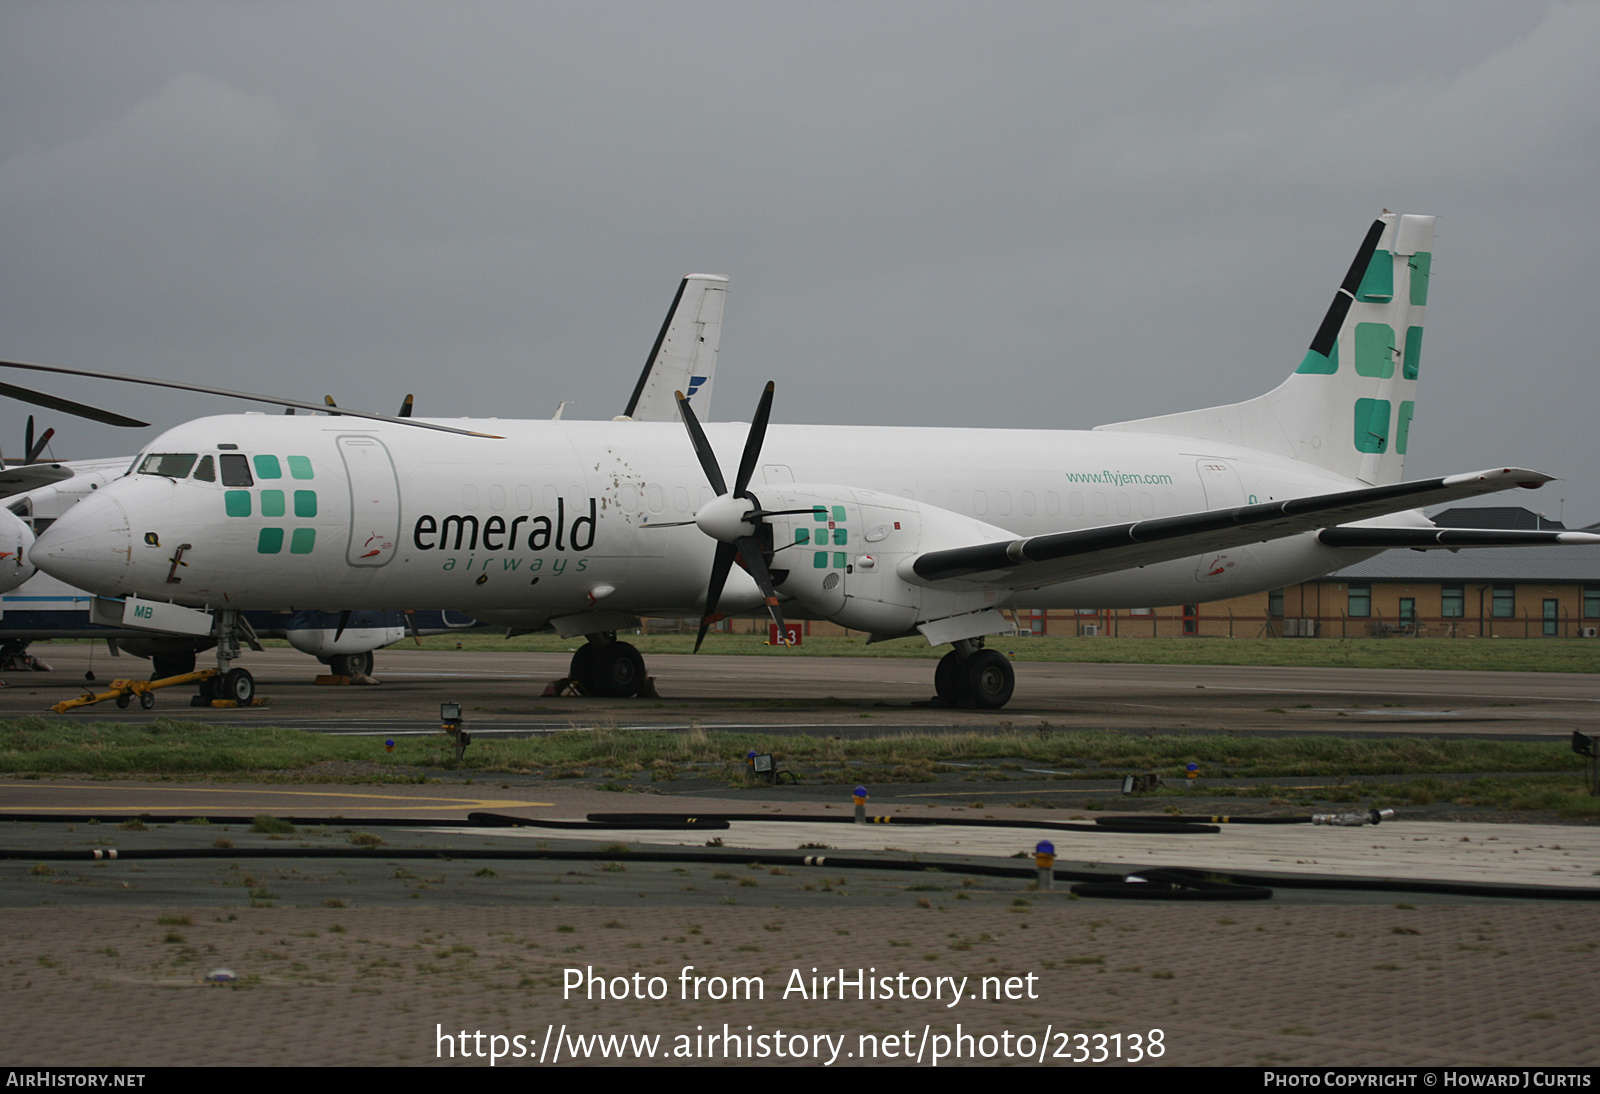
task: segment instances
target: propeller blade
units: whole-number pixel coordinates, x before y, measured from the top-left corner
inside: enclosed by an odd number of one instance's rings
[[[0,382],[0,395],[106,424],[125,427],[143,427],[149,424],[132,418],[69,400],[9,384]]]
[[[687,399],[679,390],[675,395],[697,457],[715,494],[719,496],[727,493],[727,488],[714,453]]]
[[[34,447],[34,417],[31,414],[27,419],[25,430],[24,457],[24,464],[32,463],[32,459],[29,454],[31,453]]]
[[[705,609],[693,652],[698,652],[710,625],[715,619],[717,605],[738,549],[735,543],[718,541],[707,595]]]
[[[349,622],[352,615],[352,610],[345,610],[341,612],[335,636],[335,643],[341,638]]]
[[[409,393],[405,395],[397,416],[401,418],[410,418],[412,415],[414,400],[414,396]]]
[[[288,407],[316,411],[325,409],[314,404],[262,395],[173,381],[56,366],[42,365],[0,359],[0,367],[78,376],[118,382],[135,383]],[[411,419],[402,419],[352,410],[339,410],[340,414],[374,421],[403,422],[409,426],[462,435],[493,439],[505,439],[498,435],[483,433]],[[113,422],[108,424],[131,424],[131,419],[126,422]]]
[[[755,537],[744,537],[737,541],[740,559],[762,592],[765,604],[781,635],[787,634],[776,589],[764,561],[759,543]]]
[[[31,464],[35,462],[53,437],[54,431],[52,427],[46,430],[36,443],[29,448],[25,460],[25,464]]]
[[[775,384],[770,380],[764,389],[751,422],[734,487],[734,496],[743,497],[758,463],[775,391]]]
[[[421,647],[422,644],[420,632],[415,620],[415,610],[408,609],[403,612],[404,620],[408,630],[413,638],[417,646]]]

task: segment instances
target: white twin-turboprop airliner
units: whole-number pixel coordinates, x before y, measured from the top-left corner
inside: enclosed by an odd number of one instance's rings
[[[998,709],[1013,696],[1011,663],[982,640],[1010,629],[1002,608],[1135,607],[1222,599],[1306,580],[1387,549],[1600,542],[1596,534],[1438,529],[1418,509],[1551,479],[1535,471],[1501,468],[1402,483],[1419,363],[1435,218],[1384,214],[1371,228],[1298,369],[1271,393],[1241,403],[1076,431],[766,425],[774,391],[769,383],[751,424],[700,425],[687,399],[677,397],[683,422],[385,418],[340,409],[339,416],[228,415],[198,419],[161,434],[125,474],[73,507],[32,544],[29,560],[46,573],[110,599],[147,624],[217,635],[217,698],[249,699],[254,683],[236,667],[238,612],[251,609],[453,609],[495,625],[588,637],[573,657],[572,674],[591,695],[634,695],[646,678],[640,653],[614,635],[641,616],[701,618],[701,631],[723,615],[766,611],[775,621],[824,618],[882,639],[918,636],[953,647],[935,670],[935,691],[953,705]]]

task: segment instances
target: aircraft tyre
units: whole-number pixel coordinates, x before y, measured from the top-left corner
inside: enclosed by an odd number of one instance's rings
[[[959,651],[951,649],[939,662],[936,668],[934,681],[937,698],[946,704],[953,707],[959,705],[959,689],[962,661]]]
[[[585,641],[573,654],[569,667],[569,677],[580,685],[584,694],[593,696],[598,694],[592,672],[595,651],[598,647],[596,643]]]
[[[351,678],[359,675],[370,676],[374,665],[374,656],[372,650],[360,653],[335,655],[328,661],[331,674]]]
[[[1015,684],[1014,671],[1008,658],[994,649],[977,650],[961,667],[960,678],[963,705],[978,709],[993,710],[1005,706],[1013,695]]]
[[[646,678],[643,658],[636,648],[626,642],[610,642],[597,647],[589,663],[593,686],[592,690],[585,681],[585,690],[600,697],[619,698],[637,696]]]
[[[195,672],[196,656],[194,650],[184,652],[156,652],[151,655],[152,672],[151,680],[160,679]]]
[[[254,698],[255,687],[252,675],[247,670],[241,668],[229,670],[221,679],[219,698],[235,701],[241,705],[248,705]]]
[[[149,710],[154,708],[156,704],[156,700],[154,694],[150,692],[142,692],[139,696],[139,703],[142,709]]]

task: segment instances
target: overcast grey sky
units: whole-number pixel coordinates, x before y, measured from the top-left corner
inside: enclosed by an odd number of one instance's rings
[[[413,390],[422,414],[547,417],[564,398],[577,418],[620,413],[681,275],[703,271],[732,277],[713,416],[744,419],[767,378],[779,383],[774,421],[1078,427],[1251,397],[1293,371],[1370,221],[1381,209],[1441,215],[1408,478],[1517,463],[1566,480],[1517,499],[1576,523],[1600,519],[1593,336],[1600,304],[1600,5],[1536,3],[435,3],[9,2],[0,7],[0,357],[178,378],[390,412]],[[170,424],[242,405],[52,379],[36,386]],[[150,437],[38,411],[60,457],[130,453]],[[1,403],[0,450],[19,455],[26,409]]]

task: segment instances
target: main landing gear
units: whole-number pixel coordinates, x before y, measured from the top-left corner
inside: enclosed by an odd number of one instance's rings
[[[941,659],[935,671],[935,688],[938,699],[952,707],[991,710],[1004,707],[1013,695],[1015,684],[1014,671],[1008,658],[997,651],[982,648],[982,639],[966,639],[954,643],[954,648]]]
[[[574,652],[568,675],[580,685],[586,695],[605,698],[625,698],[639,695],[646,685],[647,678],[642,654],[630,644],[616,640],[615,631],[586,635],[587,641]]]

